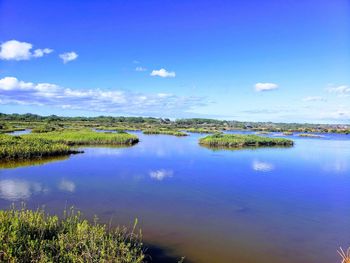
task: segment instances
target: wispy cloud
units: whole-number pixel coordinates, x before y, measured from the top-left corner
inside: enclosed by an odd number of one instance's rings
[[[273,90],[278,89],[279,86],[277,84],[273,83],[256,83],[255,86],[255,90],[258,92],[269,91]]]
[[[34,83],[21,81],[14,77],[6,77],[0,80],[0,104],[38,105],[53,106],[66,109],[86,110],[100,112],[136,114],[159,114],[160,111],[163,114],[169,114],[189,111],[196,107],[203,106],[208,103],[203,98],[191,96],[179,96],[168,93],[147,94],[117,90],[89,89],[79,89],[65,88],[55,84],[47,83]]]
[[[69,62],[77,59],[78,58],[78,54],[76,52],[72,51],[73,52],[66,52],[59,55],[59,56],[63,61],[64,65],[65,64]]]
[[[339,85],[341,86],[331,87],[327,88],[327,91],[330,93],[334,93],[339,95],[340,96],[350,96],[350,86],[346,85]]]
[[[40,49],[36,49],[32,51],[33,46],[31,43],[16,41],[18,40],[12,40],[5,42],[0,45],[0,59],[5,60],[14,60],[18,61],[23,60],[28,60],[32,58],[37,58],[42,57],[47,54],[49,54],[53,52],[53,50],[48,48]]]
[[[302,100],[302,101],[307,102],[314,102],[321,101],[325,102],[327,100],[323,97],[319,96],[307,96],[308,97],[304,97]]]
[[[169,77],[174,78],[176,75],[176,73],[172,71],[172,72],[165,70],[167,69],[162,68],[158,70],[153,70],[150,75],[153,76],[157,76],[165,78]]]
[[[142,72],[146,71],[148,70],[144,67],[139,66],[135,68],[135,71]]]

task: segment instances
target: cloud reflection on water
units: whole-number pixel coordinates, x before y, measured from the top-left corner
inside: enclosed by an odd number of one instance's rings
[[[71,193],[75,191],[76,187],[75,183],[71,181],[63,179],[59,184],[58,188],[63,191],[71,192]]]
[[[173,175],[173,170],[160,169],[158,170],[150,171],[149,175],[152,179],[160,181],[161,181],[165,178],[174,176]]]
[[[252,164],[252,169],[256,171],[263,172],[269,172],[275,169],[275,167],[272,163],[264,162],[258,160],[254,160]]]
[[[5,180],[1,180],[0,183],[0,198],[11,201],[24,200],[30,198],[33,194],[48,191],[48,189],[44,188],[40,183],[30,182],[23,180],[13,180],[7,179]]]

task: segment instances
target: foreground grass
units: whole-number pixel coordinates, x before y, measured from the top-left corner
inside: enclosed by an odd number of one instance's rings
[[[270,146],[289,146],[293,145],[293,141],[288,139],[280,138],[272,138],[253,135],[229,134],[213,134],[215,135],[210,135],[200,139],[199,143],[203,145],[215,147],[231,147],[235,148],[242,147],[249,147]]]
[[[181,136],[188,136],[188,134],[177,130],[170,130],[154,129],[147,129],[142,132],[145,134],[151,135],[154,134],[162,134],[166,135]]]
[[[143,245],[141,239],[141,232],[137,233],[135,231],[136,222],[132,231],[128,231],[125,227],[120,227],[113,229],[109,229],[104,225],[98,223],[96,219],[92,225],[86,220],[82,219],[80,213],[72,210],[65,214],[63,219],[46,214],[44,210],[40,210],[34,211],[23,208],[19,210],[12,208],[13,209],[0,211],[0,262],[105,262],[128,263],[138,263],[145,262],[145,257]]]
[[[15,136],[0,134],[0,160],[14,160],[33,159],[52,156],[58,156],[65,155],[78,152],[73,150],[68,146],[64,144],[59,142],[55,142],[45,139],[41,138],[23,137]]]
[[[49,140],[55,142],[63,143],[70,146],[77,145],[133,145],[139,141],[137,136],[131,134],[125,133],[105,133],[97,132],[89,130],[80,130],[74,131],[67,130],[59,132],[49,132],[37,134],[28,134],[21,136],[24,138],[36,138]]]

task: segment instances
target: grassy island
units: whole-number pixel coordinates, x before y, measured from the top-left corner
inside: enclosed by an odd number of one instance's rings
[[[321,138],[323,136],[315,134],[302,133],[302,134],[297,135],[300,137],[318,138]]]
[[[36,159],[46,157],[68,155],[68,154],[81,152],[71,148],[71,146],[88,145],[132,145],[138,142],[138,137],[127,133],[101,133],[88,130],[74,131],[65,130],[61,132],[53,131],[55,132],[35,133],[18,136],[15,136],[0,134],[0,159],[5,161],[14,160],[23,160]]]
[[[26,138],[33,138],[44,139],[72,146],[75,145],[133,145],[139,141],[137,136],[123,132],[119,133],[107,133],[97,132],[89,130],[79,130],[75,131],[65,130],[61,132],[50,132],[33,134],[28,134],[20,136]]]
[[[184,132],[176,130],[170,130],[154,129],[145,129],[147,130],[143,130],[143,133],[148,135],[152,135],[161,134],[167,135],[180,136],[178,137],[184,136],[188,136],[188,134]]]
[[[58,156],[65,155],[78,152],[71,149],[69,146],[59,142],[54,142],[46,139],[40,138],[22,137],[18,136],[4,135],[0,135],[0,159],[3,160],[32,159],[53,156]]]
[[[218,133],[221,131],[217,130],[202,128],[189,128],[185,130],[188,132],[195,133]]]
[[[136,221],[132,230],[128,231],[126,227],[122,227],[111,229],[97,222],[91,224],[86,220],[82,219],[80,213],[72,210],[64,213],[63,219],[46,214],[44,210],[40,210],[34,211],[23,208],[20,210],[14,208],[0,211],[0,262],[106,262],[129,263],[139,263],[146,262],[145,257],[143,244],[141,240],[141,232],[136,231]]]
[[[216,147],[230,147],[234,148],[247,147],[274,146],[293,146],[293,141],[288,139],[280,138],[272,138],[254,135],[229,134],[213,134],[215,135],[210,135],[200,139],[199,144],[207,146]]]

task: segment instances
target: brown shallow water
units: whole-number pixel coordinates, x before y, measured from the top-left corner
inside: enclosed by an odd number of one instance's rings
[[[291,148],[265,148],[234,151],[228,150],[213,150],[198,146],[197,141],[201,135],[193,134],[189,137],[179,138],[171,136],[138,134],[141,140],[140,144],[126,148],[84,148],[85,153],[64,158],[0,167],[0,208],[7,208],[11,203],[25,201],[30,208],[45,205],[50,212],[61,213],[66,206],[75,205],[88,219],[97,214],[102,222],[131,225],[137,217],[146,242],[152,245],[150,252],[154,253],[155,262],[164,262],[167,258],[172,262],[181,256],[186,256],[186,262],[210,263],[215,262],[275,263],[314,262],[320,263],[339,262],[336,251],[339,246],[350,246],[350,141],[347,135],[328,135],[322,138],[295,138],[296,144]]]

